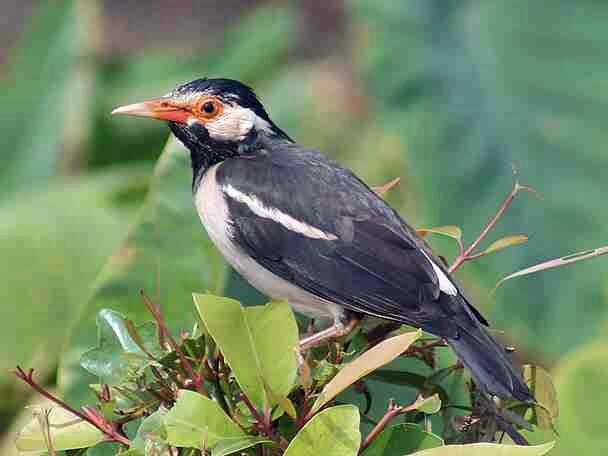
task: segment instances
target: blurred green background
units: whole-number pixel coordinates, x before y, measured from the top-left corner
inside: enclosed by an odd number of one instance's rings
[[[169,130],[159,122],[109,117],[114,106],[161,95],[176,85],[201,76],[232,77],[254,86],[275,120],[300,143],[319,148],[351,168],[373,186],[400,175],[402,182],[388,198],[414,226],[459,225],[470,243],[512,187],[514,165],[522,182],[536,188],[545,198],[520,197],[493,236],[520,233],[531,235],[531,242],[469,264],[458,274],[476,303],[517,348],[523,359],[541,364],[554,372],[561,404],[559,455],[586,448],[591,455],[608,449],[604,418],[608,403],[608,257],[508,282],[491,297],[490,290],[502,275],[547,259],[608,244],[607,178],[608,108],[608,3],[598,0],[436,0],[291,2],[243,0],[194,2],[93,0],[4,2],[0,22],[0,277],[0,428],[5,432],[0,454],[11,454],[14,425],[31,394],[14,381],[7,370],[17,364],[37,367],[40,376],[78,401],[87,381],[76,363],[81,352],[95,341],[95,309],[109,306],[141,320],[146,318],[136,293],[143,287],[162,301],[175,327],[188,328],[194,320],[189,292],[211,289],[254,303],[263,299],[223,266],[201,229],[190,200],[190,177],[187,156],[172,144],[155,167]],[[439,251],[450,259],[457,250],[447,240],[432,240]]]

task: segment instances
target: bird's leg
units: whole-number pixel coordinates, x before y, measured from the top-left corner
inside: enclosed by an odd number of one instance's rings
[[[358,318],[351,317],[346,323],[338,320],[331,327],[301,339],[295,350],[298,367],[301,373],[308,372],[305,376],[310,376],[310,367],[307,366],[305,359],[304,353],[310,349],[320,345],[329,340],[334,339],[348,335],[357,327],[360,322]]]
[[[356,318],[352,318],[345,323],[337,321],[330,327],[300,340],[298,348],[300,352],[305,351],[322,344],[328,340],[345,336],[351,333],[359,324],[360,320]]]

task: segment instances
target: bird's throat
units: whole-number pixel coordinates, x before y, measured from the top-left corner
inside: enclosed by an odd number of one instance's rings
[[[221,141],[216,141],[210,138],[204,127],[196,128],[196,126],[187,126],[176,123],[170,122],[169,125],[172,132],[177,138],[190,152],[191,162],[193,173],[192,188],[194,193],[202,177],[209,168],[214,165],[229,158],[239,155],[239,144],[232,142]]]

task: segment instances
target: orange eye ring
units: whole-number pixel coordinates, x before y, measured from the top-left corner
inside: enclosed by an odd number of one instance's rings
[[[205,97],[196,104],[195,110],[195,114],[199,117],[204,120],[212,120],[220,116],[223,111],[223,105],[217,98],[213,97]]]

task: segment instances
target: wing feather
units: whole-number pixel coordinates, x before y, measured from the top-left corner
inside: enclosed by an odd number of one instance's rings
[[[448,320],[461,312],[466,299],[443,299],[437,274],[432,263],[433,254],[415,232],[377,195],[351,173],[326,159],[316,152],[298,149],[272,153],[266,152],[254,157],[226,160],[218,170],[219,185],[229,185],[245,193],[254,191],[258,201],[312,227],[337,234],[336,239],[319,239],[291,229],[280,221],[261,217],[240,201],[227,198],[232,218],[232,233],[235,241],[264,268],[317,296],[340,305],[354,312],[376,316],[414,325],[444,337],[454,336],[454,327]],[[486,322],[471,306],[471,311],[479,321]],[[328,187],[335,191],[330,196],[325,193]]]

